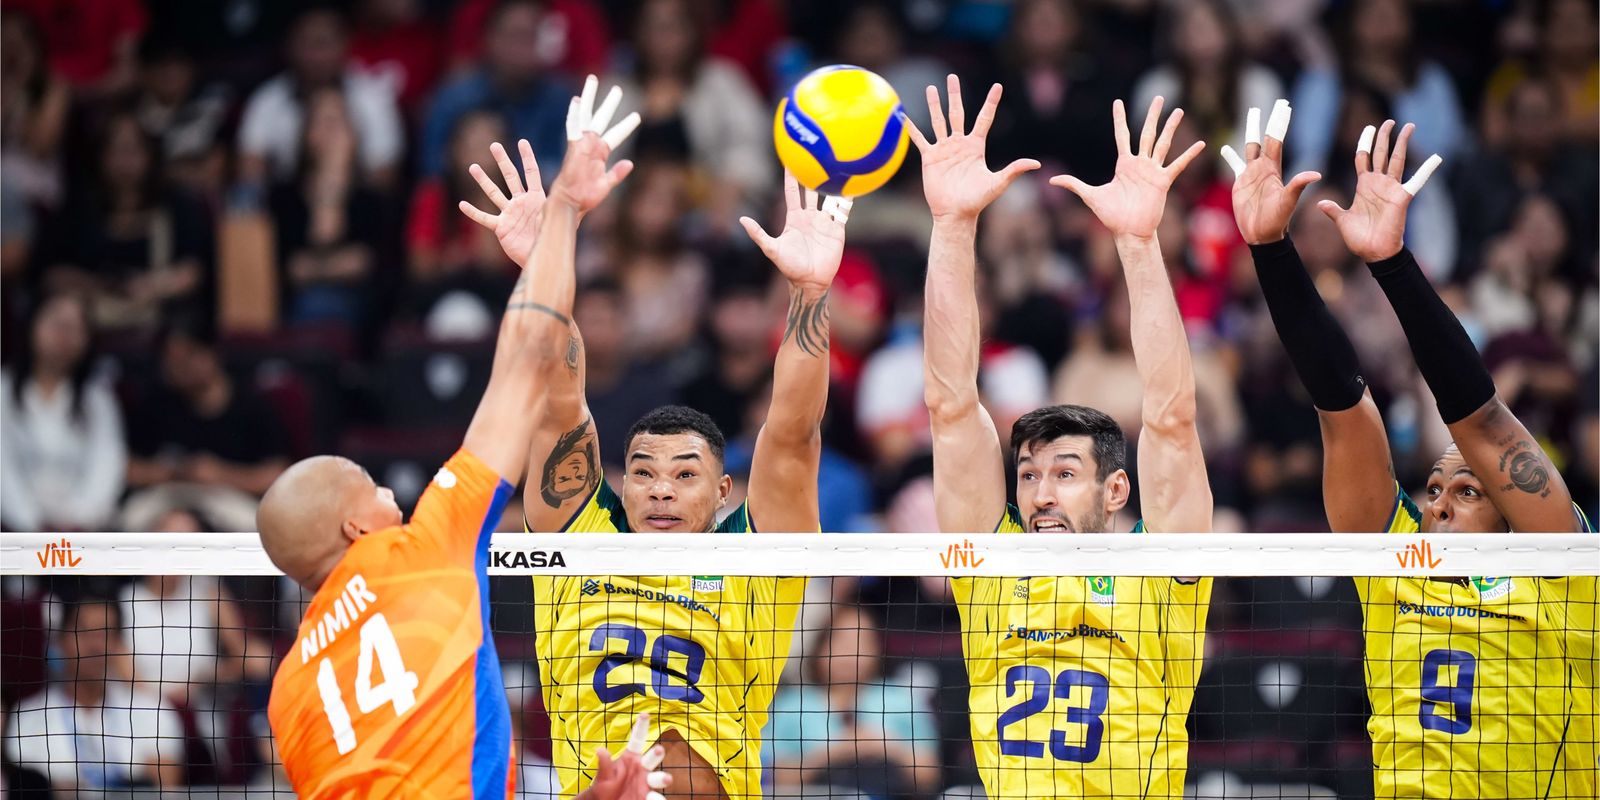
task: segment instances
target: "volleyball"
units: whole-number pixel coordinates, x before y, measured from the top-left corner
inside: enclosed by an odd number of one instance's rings
[[[827,194],[854,198],[881,187],[901,167],[909,142],[898,94],[884,78],[869,70],[847,65],[835,65],[814,70],[799,81],[778,104],[773,127],[778,158],[803,186]]]

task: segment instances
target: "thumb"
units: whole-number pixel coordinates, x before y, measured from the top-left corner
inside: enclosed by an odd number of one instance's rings
[[[1285,188],[1291,199],[1292,203],[1297,204],[1304,191],[1313,183],[1320,180],[1322,176],[1318,173],[1313,171],[1297,173],[1288,183]]]
[[[1089,193],[1093,187],[1072,175],[1060,175],[1049,179],[1050,185],[1066,189],[1072,192],[1087,202]]]
[[[777,241],[768,234],[764,230],[755,220],[747,216],[742,216],[739,220],[742,226],[753,241],[769,259],[773,259],[773,249]]]
[[[625,159],[615,163],[608,173],[608,178],[610,186],[614,188],[632,172],[634,168],[634,163],[630,160]]]
[[[613,761],[607,749],[602,747],[596,749],[596,756],[597,766],[596,777],[608,776],[612,770],[613,766]]]
[[[1028,172],[1040,169],[1042,165],[1038,160],[1025,158],[1013,161],[1001,170],[998,176],[1002,187],[1009,186],[1015,179]]]
[[[1337,224],[1348,211],[1342,208],[1333,200],[1325,199],[1318,202],[1317,207],[1333,221]]]

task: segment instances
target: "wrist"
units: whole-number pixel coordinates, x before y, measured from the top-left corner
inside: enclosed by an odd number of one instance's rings
[[[934,228],[936,232],[942,231],[956,233],[970,233],[975,236],[977,227],[978,213],[944,213],[933,215]]]
[[[1275,240],[1257,243],[1253,242],[1247,243],[1250,251],[1255,260],[1259,262],[1265,259],[1269,259],[1278,257],[1294,250],[1293,241],[1285,235]]]
[[[1153,247],[1157,245],[1157,238],[1154,232],[1148,234],[1114,233],[1114,243],[1120,249],[1126,247],[1138,248]]]

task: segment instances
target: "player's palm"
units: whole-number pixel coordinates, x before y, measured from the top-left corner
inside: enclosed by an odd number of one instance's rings
[[[842,197],[819,198],[817,193],[808,189],[803,190],[791,174],[784,178],[787,210],[783,232],[777,237],[769,236],[753,219],[741,217],[741,222],[753,240],[792,285],[830,286],[839,269],[845,238],[845,228],[852,202]]]
[[[546,198],[532,149],[525,139],[518,143],[523,166],[523,175],[519,176],[507,153],[499,143],[491,145],[491,152],[510,192],[508,198],[478,164],[473,164],[468,171],[500,212],[492,215],[483,212],[464,200],[459,205],[461,211],[480,225],[494,232],[505,254],[517,265],[526,265],[532,255]]]
[[[1002,90],[998,83],[992,87],[970,133],[965,131],[964,111],[961,104],[959,80],[951,74],[947,87],[951,108],[947,119],[943,113],[936,87],[928,86],[927,95],[935,136],[931,143],[909,119],[902,119],[921,155],[925,198],[934,217],[973,218],[998,198],[1013,181],[1024,172],[1040,168],[1039,162],[1028,158],[1015,161],[998,172],[988,170],[985,157],[986,139]]]
[[[608,169],[606,164],[612,150],[597,133],[585,132],[577,139],[570,142],[561,169],[552,187],[552,196],[573,206],[581,213],[587,213],[603,202],[612,190],[632,171],[633,163],[624,159]]]
[[[1297,176],[1287,185],[1283,183],[1281,165],[1268,158],[1256,158],[1250,162],[1236,180],[1232,192],[1232,202],[1237,224],[1243,239],[1250,244],[1260,244],[1282,240],[1285,234],[1300,197],[1306,187],[1321,177],[1316,173],[1303,173]]]
[[[1162,97],[1156,97],[1149,107],[1137,153],[1132,148],[1123,102],[1119,99],[1113,103],[1114,128],[1119,154],[1113,179],[1107,184],[1092,186],[1071,175],[1062,175],[1051,179],[1050,184],[1070,190],[1078,195],[1103,224],[1116,236],[1153,237],[1164,213],[1167,194],[1173,182],[1203,149],[1204,142],[1196,142],[1169,164],[1163,165],[1183,115],[1181,108],[1172,112],[1157,138],[1157,128],[1163,104]]]
[[[1369,263],[1392,257],[1402,248],[1406,216],[1411,197],[1398,180],[1379,172],[1366,172],[1358,178],[1356,192],[1349,209],[1336,217],[1335,222],[1348,250]]]

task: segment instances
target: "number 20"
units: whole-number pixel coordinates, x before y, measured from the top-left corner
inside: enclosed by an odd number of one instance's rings
[[[695,704],[703,700],[704,694],[696,685],[701,675],[705,660],[705,649],[691,640],[668,634],[662,634],[656,638],[649,660],[652,676],[652,687],[657,696],[665,700],[674,700]],[[644,658],[648,636],[645,631],[633,626],[609,623],[598,626],[593,632],[589,645],[591,651],[605,651],[607,640],[617,640],[626,643],[623,654],[611,654],[602,659],[593,676],[592,684],[598,698],[604,703],[613,703],[633,694],[645,694],[645,687],[639,683],[609,684],[608,675],[614,669]],[[675,674],[670,669],[670,659],[673,654],[684,656],[683,686],[670,683],[667,678]]]
[[[377,613],[361,626],[355,692],[358,709],[363,714],[370,713],[386,703],[392,704],[396,716],[403,714],[415,705],[415,691],[420,683],[416,674],[405,669],[396,640],[384,615]],[[352,718],[344,702],[330,659],[325,657],[320,661],[317,683],[326,714],[333,732],[338,753],[342,755],[353,751],[357,745]],[[371,683],[374,655],[383,674],[384,681],[376,686]]]

